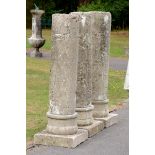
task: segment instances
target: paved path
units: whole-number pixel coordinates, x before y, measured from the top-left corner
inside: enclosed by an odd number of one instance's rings
[[[122,70],[126,71],[127,69],[128,60],[126,59],[118,58],[114,57],[110,57],[109,62],[109,66],[111,69],[118,70]]]
[[[119,123],[110,127],[106,129],[105,129],[99,133],[78,146],[76,148],[72,149],[57,147],[50,146],[52,147],[44,146],[35,146],[35,147],[28,150],[27,151],[27,155],[129,155],[129,115],[128,104],[122,109],[117,111],[117,112],[119,115]]]
[[[118,70],[122,70],[126,71],[127,67],[128,60],[126,59],[118,58],[114,57],[110,57],[110,64],[109,64],[111,69]],[[45,59],[50,60],[51,58],[51,52],[43,51],[42,54],[43,52],[43,57],[40,59]],[[30,51],[30,49],[27,50]]]

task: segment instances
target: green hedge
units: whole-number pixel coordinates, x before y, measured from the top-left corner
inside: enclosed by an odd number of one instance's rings
[[[45,14],[43,17],[43,19],[47,20],[51,19],[51,15],[55,13],[68,13],[74,11],[106,11],[111,12],[112,16],[112,29],[128,29],[129,27],[129,4],[128,0],[33,0],[33,3],[36,3],[39,8],[45,10]]]
[[[91,3],[83,4],[82,5],[78,7],[78,11],[106,11],[111,12],[112,16],[112,29],[128,29],[129,27],[129,4],[128,0],[93,0]]]

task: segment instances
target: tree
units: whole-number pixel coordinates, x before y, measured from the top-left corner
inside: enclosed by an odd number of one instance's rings
[[[45,14],[43,15],[43,19],[46,20],[51,20],[51,15],[55,13],[69,13],[75,11],[106,11],[111,12],[112,16],[112,29],[124,29],[129,27],[129,4],[128,0],[28,0],[26,1],[27,11],[26,15],[27,17],[27,25],[31,25],[29,23],[31,15],[30,15],[29,11],[34,8],[33,3],[37,3],[35,4],[41,9],[45,10]]]
[[[33,0],[26,0],[26,27],[29,28],[31,27],[32,17],[31,13],[30,12],[31,8],[32,10]]]
[[[128,28],[129,26],[129,5],[128,0],[94,0],[92,1],[90,2],[92,3],[88,3],[80,5],[78,8],[79,11],[106,11],[111,12],[112,16],[112,28],[115,29],[121,29]]]

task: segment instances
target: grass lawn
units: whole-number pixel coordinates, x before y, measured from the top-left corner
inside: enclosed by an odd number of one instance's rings
[[[129,46],[129,32],[127,31],[115,31],[111,32],[110,50],[110,54],[111,56],[120,57],[128,57],[125,55],[124,48],[128,48]],[[44,49],[45,49],[49,51],[51,50],[51,30],[49,29],[44,29],[42,32],[43,36],[46,40],[46,41],[43,47],[41,48]],[[27,38],[29,38],[31,35],[31,31],[32,30],[28,29],[26,30],[26,40]],[[31,47],[28,42],[27,39],[26,42],[26,46],[27,48],[31,48]]]
[[[33,136],[36,132],[41,131],[46,125],[46,114],[48,107],[48,98],[49,74],[49,62],[45,60],[41,60],[33,58],[27,58],[26,71],[26,95],[26,105],[27,103],[26,112],[27,117],[26,123],[27,129],[26,133],[27,141],[28,141],[32,140]]]
[[[129,32],[127,31],[113,31],[112,33],[111,31],[110,46],[110,56],[119,57],[127,57],[125,54],[125,48],[129,48]]]
[[[129,94],[128,91],[124,90],[123,87],[124,89],[124,84],[126,72],[125,71],[121,71],[111,70],[109,72],[109,83],[108,92],[110,103],[110,109],[116,108],[124,99],[128,99],[129,95],[128,97]]]
[[[47,123],[46,113],[48,109],[48,100],[49,80],[49,76],[50,64],[48,60],[45,60],[27,57],[26,60],[27,61],[26,68],[26,80],[27,78],[26,85],[26,89],[27,87],[26,94],[26,105],[27,103],[26,110],[27,119],[26,122],[26,131],[27,143],[32,140],[33,140],[33,135],[38,132],[45,128]],[[128,99],[128,92],[126,92],[123,88],[124,83],[125,73],[124,71],[118,71],[110,70],[109,75],[109,90],[110,108],[114,107],[118,104],[124,99]]]

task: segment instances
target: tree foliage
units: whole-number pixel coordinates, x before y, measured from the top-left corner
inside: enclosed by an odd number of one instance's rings
[[[128,0],[31,0],[34,3],[41,9],[45,10],[45,15],[44,13],[43,19],[49,20],[50,19],[51,21],[51,15],[55,13],[69,13],[75,11],[106,11],[111,12],[112,16],[112,28],[115,29],[121,29],[128,28],[129,26],[129,4]],[[35,8],[33,7],[34,8],[29,8],[31,9]]]
[[[80,11],[106,11],[111,12],[112,16],[112,28],[115,29],[121,29],[128,28],[129,26],[129,5],[128,0],[94,0],[92,1],[90,2],[92,3],[87,3],[79,6],[78,9]]]

